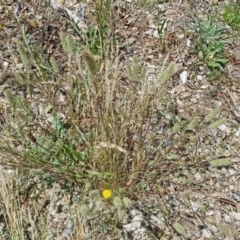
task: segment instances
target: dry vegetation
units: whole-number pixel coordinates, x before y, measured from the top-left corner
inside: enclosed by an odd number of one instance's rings
[[[91,1],[86,6],[75,1],[73,5],[63,1],[41,1],[31,0],[20,4],[0,1],[4,18],[0,26],[2,47],[1,51],[1,96],[0,100],[1,124],[0,157],[1,161],[0,192],[0,239],[47,239],[225,239],[237,239],[239,226],[237,174],[239,158],[239,113],[238,100],[239,88],[237,80],[240,76],[238,66],[240,55],[237,44],[238,35],[237,28],[239,10],[230,11],[235,2],[199,1],[180,2],[170,1]],[[230,209],[232,214],[227,222],[224,214]],[[223,189],[228,196],[219,196]],[[75,8],[79,10],[78,15],[74,15]]]

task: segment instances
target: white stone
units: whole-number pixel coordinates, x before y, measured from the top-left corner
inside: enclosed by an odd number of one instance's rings
[[[158,31],[159,30],[154,30],[153,35],[155,38],[159,38],[160,37]]]
[[[145,32],[146,35],[151,35],[149,36],[153,35],[153,29],[150,29],[146,31]]]
[[[134,221],[134,222],[124,225],[123,226],[124,229],[129,232],[134,231],[135,231],[140,228],[141,224],[141,222],[139,221]]]
[[[202,182],[205,180],[203,178],[199,172],[197,172],[194,176],[194,177],[198,182]]]
[[[187,46],[190,47],[191,45],[191,40],[189,39],[187,39]]]
[[[211,236],[211,235],[210,231],[204,228],[202,231],[203,236],[206,238],[210,238]]]
[[[180,79],[182,84],[186,84],[187,80],[188,73],[186,72],[188,71],[183,71],[180,75]]]
[[[231,216],[237,220],[240,220],[240,213],[234,212],[233,212],[229,214],[231,215]]]
[[[205,78],[204,77],[203,75],[197,75],[197,80],[201,81]]]
[[[230,222],[232,221],[230,216],[228,215],[224,215],[224,218],[225,222],[231,223]],[[239,217],[240,219],[240,214]]]
[[[221,125],[217,128],[222,131],[226,131],[227,130],[227,126],[224,124]]]

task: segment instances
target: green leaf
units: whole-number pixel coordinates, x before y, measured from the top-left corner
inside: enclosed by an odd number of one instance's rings
[[[86,152],[84,151],[80,151],[82,152],[78,152],[79,155],[82,160],[85,161],[86,160],[88,156]]]
[[[219,223],[219,225],[217,226],[220,232],[224,234],[227,238],[232,238],[233,234],[232,228],[223,223]]]
[[[52,111],[53,110],[53,106],[52,105],[48,105],[45,109],[44,113],[45,111],[45,115],[46,114]]]
[[[213,68],[219,68],[222,66],[218,63],[213,61],[208,61],[207,63],[208,67]]]
[[[89,196],[93,199],[98,199],[100,196],[99,190],[92,190],[90,191],[89,192]]]
[[[81,206],[80,204],[79,211],[82,217],[83,216],[84,217],[88,215],[90,211],[90,210],[87,204],[82,204]]]
[[[186,233],[185,232],[185,228],[180,224],[176,222],[173,224],[173,226],[177,233],[184,236]]]
[[[76,162],[76,161],[79,157],[79,155],[75,150],[71,148],[72,147],[64,144],[61,146],[67,155],[72,161]]]
[[[197,117],[197,116],[193,118],[190,123],[186,126],[186,130],[191,130],[195,128],[198,124],[200,120],[199,117]]]
[[[181,129],[181,125],[177,123],[175,124],[174,125],[172,129],[175,134],[177,132]]]
[[[115,196],[117,197],[114,197],[113,202],[113,206],[118,209],[121,209],[123,207],[123,203],[120,197],[119,196]]]
[[[87,170],[88,174],[94,176],[102,176],[102,174],[100,172],[92,170]]]
[[[125,207],[127,208],[131,207],[132,203],[132,202],[129,198],[125,197],[123,197],[122,201]]]
[[[78,142],[81,143],[88,141],[91,135],[91,133],[84,133],[86,134],[81,133],[78,139]]]
[[[60,166],[60,165],[59,161],[55,160],[50,163],[55,166],[56,168],[56,166]]]
[[[216,159],[212,160],[209,162],[211,167],[222,167],[227,166],[231,164],[231,159],[229,158],[219,158],[221,159]]]
[[[210,113],[208,113],[204,120],[205,122],[209,122],[214,118],[215,118],[219,111],[219,108],[217,108],[213,109]]]
[[[202,60],[204,59],[204,56],[202,51],[199,51],[198,56],[199,59]]]
[[[209,125],[210,130],[211,129],[215,129],[224,124],[225,122],[226,124],[226,119],[224,118],[222,119],[221,119]]]
[[[217,60],[215,61],[222,63],[223,64],[227,63],[227,59],[225,58],[217,58]]]
[[[66,129],[64,127],[62,122],[55,116],[52,123],[56,131],[57,136],[61,138],[63,138],[66,133]]]

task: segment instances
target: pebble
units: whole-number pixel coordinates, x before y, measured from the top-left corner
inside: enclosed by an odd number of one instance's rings
[[[229,214],[237,220],[240,220],[240,213],[236,212],[233,212]],[[229,217],[230,219],[230,216]]]
[[[160,36],[158,32],[158,30],[154,30],[153,35],[155,38],[160,38]]]
[[[225,214],[224,217],[224,221],[229,223],[232,222],[231,217],[229,215]],[[240,218],[240,215],[239,216]]]

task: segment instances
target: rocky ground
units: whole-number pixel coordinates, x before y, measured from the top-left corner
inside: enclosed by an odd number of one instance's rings
[[[165,165],[161,164],[146,172],[144,184],[136,185],[137,192],[131,191],[129,195],[133,203],[127,210],[121,221],[115,221],[112,227],[107,227],[103,229],[99,225],[99,216],[84,216],[79,223],[78,209],[79,188],[75,186],[71,193],[63,191],[61,184],[54,183],[52,188],[46,188],[39,197],[38,210],[47,213],[48,217],[47,226],[50,238],[38,238],[33,235],[28,239],[192,239],[240,239],[240,195],[239,174],[240,166],[239,149],[240,137],[239,122],[240,90],[239,86],[240,72],[240,52],[239,37],[235,37],[231,44],[226,45],[225,51],[228,61],[224,73],[211,80],[207,66],[198,61],[197,55],[191,52],[193,37],[192,32],[188,26],[191,21],[191,10],[195,10],[200,18],[208,16],[212,10],[212,3],[217,4],[220,15],[228,1],[167,1],[163,3],[150,2],[145,4],[132,0],[115,0],[113,4],[114,22],[112,32],[117,36],[115,44],[120,44],[119,52],[122,62],[136,57],[147,70],[149,82],[159,72],[159,63],[169,54],[169,61],[175,61],[177,66],[176,73],[170,81],[166,95],[166,99],[173,109],[172,115],[177,115],[186,121],[197,115],[202,120],[207,114],[216,108],[220,109],[216,119],[227,119],[218,129],[210,130],[203,124],[200,131],[189,129],[189,139],[176,144],[175,140],[181,134],[173,131],[170,122],[172,118],[171,113],[163,119],[156,116],[156,124],[151,126],[151,131],[164,136],[164,142],[157,146],[152,146],[151,151],[164,150],[164,145],[172,148],[171,154],[167,156]],[[72,33],[77,39],[76,34],[63,12],[67,10],[69,16],[84,30],[91,24],[95,26],[97,21],[92,1],[86,1],[86,12],[78,18],[74,15],[79,7],[84,6],[78,1],[22,1],[18,2],[9,0],[0,3],[0,34],[1,44],[0,49],[1,121],[4,125],[4,115],[7,103],[5,90],[11,87],[16,94],[25,95],[24,90],[15,86],[14,81],[14,73],[19,67],[20,62],[15,46],[17,41],[22,38],[24,31],[32,44],[40,44],[49,58],[53,57],[59,60],[62,69],[66,68],[66,58],[60,44],[59,33],[64,32]],[[91,196],[86,200],[91,208],[98,208],[99,215],[109,214],[109,205],[101,200],[95,201]],[[213,159],[228,159],[231,163],[218,167],[208,163]],[[3,167],[2,187],[7,174],[12,173],[10,168]],[[3,233],[6,224],[2,214],[0,221]],[[20,202],[21,206],[33,206],[32,203]],[[164,121],[164,127],[158,128],[159,120]],[[2,235],[2,239],[11,239],[6,236]],[[21,185],[23,178],[17,182]],[[160,25],[163,31],[158,31]],[[159,106],[159,111],[165,111]],[[156,178],[157,171],[160,179]]]

